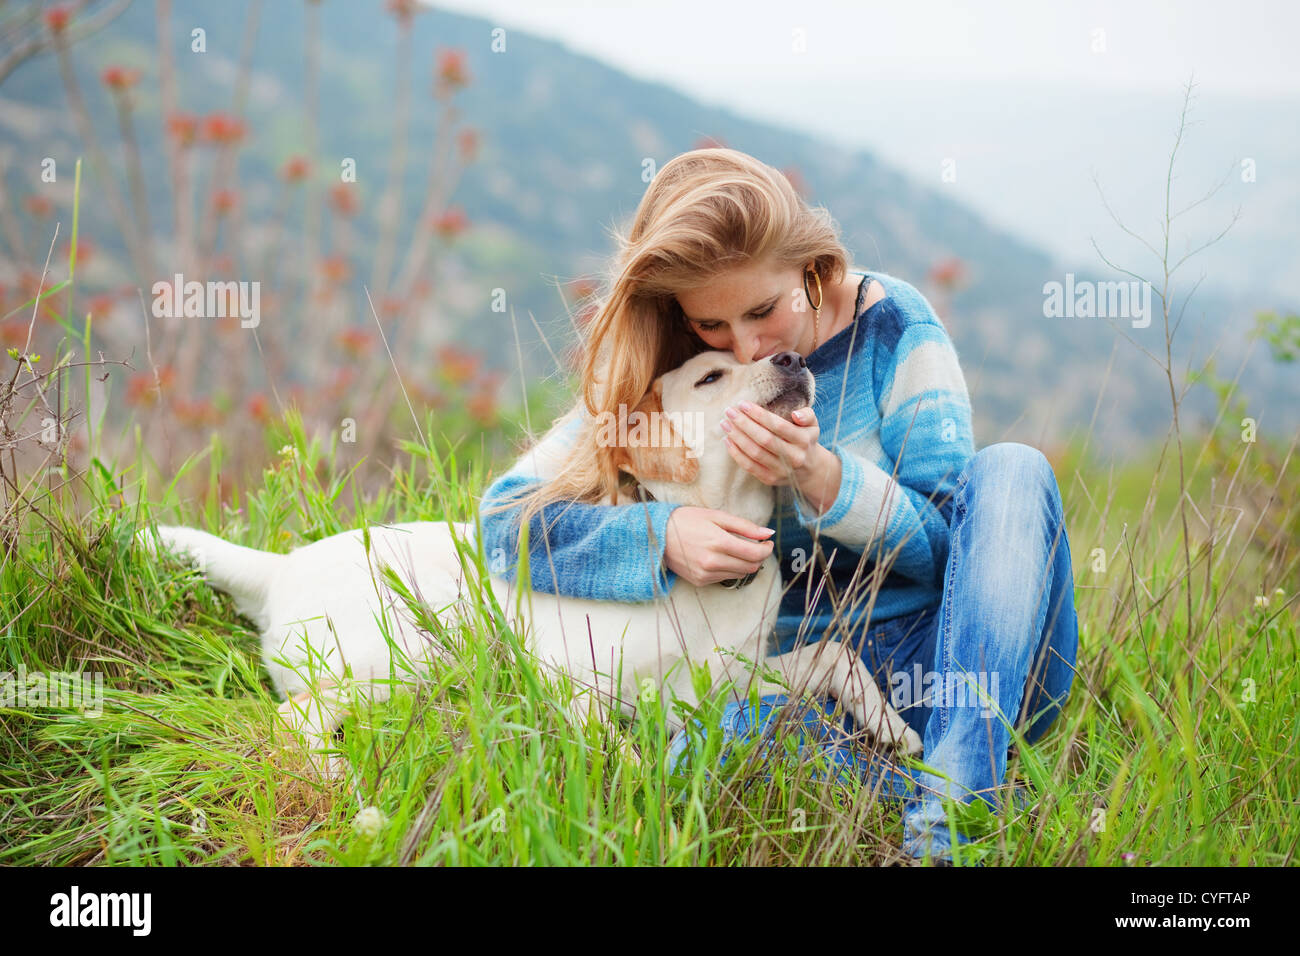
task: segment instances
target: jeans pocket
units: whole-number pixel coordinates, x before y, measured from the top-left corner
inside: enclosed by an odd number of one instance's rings
[[[903,615],[883,621],[869,629],[867,646],[864,650],[863,660],[878,681],[888,681],[888,672],[898,668],[913,655],[915,645],[924,639],[930,628],[932,616],[938,611],[937,606],[924,608],[919,611]]]

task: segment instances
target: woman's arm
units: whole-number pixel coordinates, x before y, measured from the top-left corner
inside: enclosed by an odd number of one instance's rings
[[[841,473],[838,494],[823,514],[814,514],[796,495],[795,508],[800,523],[861,553],[880,554],[882,561],[897,549],[889,568],[907,577],[928,582],[941,581],[948,554],[948,537],[956,479],[974,452],[969,396],[955,350],[944,327],[920,294],[893,293],[909,308],[914,320],[905,322],[898,309],[886,312],[873,347],[872,370],[861,385],[878,396],[879,444],[886,459],[885,466],[841,442],[828,446],[839,459]]]
[[[621,505],[592,504],[557,500],[546,505],[530,522],[528,556],[531,587],[535,591],[589,599],[632,602],[652,600],[667,593],[678,576],[664,562],[668,517],[678,505],[655,501]],[[557,424],[484,492],[479,511],[556,475],[581,422],[574,416]],[[491,573],[514,584],[518,562],[518,522],[522,504],[480,517],[484,549]],[[542,521],[548,530],[543,536]]]

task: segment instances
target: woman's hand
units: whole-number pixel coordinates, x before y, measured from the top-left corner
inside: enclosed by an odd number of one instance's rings
[[[818,514],[824,513],[837,497],[842,475],[838,456],[818,443],[821,428],[811,407],[795,410],[793,423],[747,400],[737,406],[728,408],[722,426],[727,435],[724,440],[733,459],[740,466],[766,484],[773,486],[793,485]]]
[[[698,587],[746,575],[755,571],[772,552],[774,546],[770,538],[774,531],[724,511],[690,506],[674,508],[668,520],[664,564],[680,577]]]

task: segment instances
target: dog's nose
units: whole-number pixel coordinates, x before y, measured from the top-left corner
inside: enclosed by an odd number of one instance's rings
[[[771,357],[770,361],[779,368],[794,372],[806,367],[806,361],[802,355],[793,351],[783,351]]]

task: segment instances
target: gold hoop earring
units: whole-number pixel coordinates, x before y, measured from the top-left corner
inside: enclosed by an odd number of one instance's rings
[[[807,281],[808,271],[804,275],[804,289],[810,305],[814,307],[814,342],[811,351],[816,351],[819,341],[819,326],[820,310],[824,301],[824,296],[819,273],[815,270],[811,270],[812,274],[816,280],[818,293],[818,301],[814,306],[811,301],[811,295]]]

